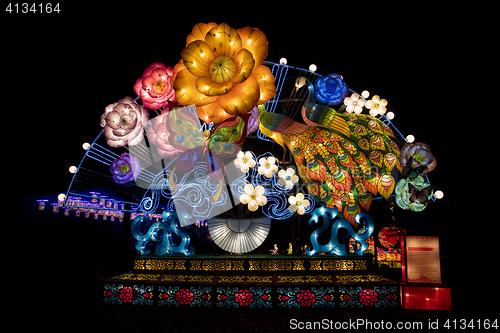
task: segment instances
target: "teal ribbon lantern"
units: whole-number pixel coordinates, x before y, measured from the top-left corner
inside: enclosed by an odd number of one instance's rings
[[[178,216],[176,212],[164,210],[162,214],[162,221],[152,223],[149,217],[145,215],[136,217],[132,223],[131,229],[132,235],[137,242],[135,247],[142,256],[150,253],[154,246],[156,255],[171,255],[176,253],[191,256],[194,252],[194,248],[189,246],[190,238],[186,231],[180,227]],[[172,234],[175,234],[180,241],[177,245]],[[143,234],[142,230],[148,227],[148,231]]]
[[[364,224],[364,228],[358,232],[356,232],[350,222],[345,219],[338,219],[334,222],[333,222],[338,214],[338,207],[328,208],[322,203],[322,206],[315,209],[309,221],[309,225],[313,226],[320,224],[320,216],[323,222],[316,230],[312,232],[310,238],[313,247],[306,248],[306,252],[310,257],[319,252],[325,252],[333,255],[342,256],[348,253],[348,248],[347,243],[340,243],[338,235],[339,229],[344,228],[350,236],[352,238],[360,243],[359,249],[354,250],[356,254],[361,255],[369,246],[364,242],[372,235],[374,228],[374,221],[368,213],[358,213],[354,219],[357,224]],[[331,234],[330,241],[326,244],[320,244],[318,240],[320,234],[330,227],[331,225]]]

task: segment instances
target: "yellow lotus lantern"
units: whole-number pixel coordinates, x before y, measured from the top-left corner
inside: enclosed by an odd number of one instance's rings
[[[247,113],[257,105],[265,103],[275,95],[274,77],[270,69],[262,64],[267,55],[268,49],[267,38],[263,32],[256,28],[248,27],[236,30],[224,23],[219,25],[212,23],[200,23],[195,26],[186,41],[186,47],[181,53],[182,60],[174,67],[173,83],[176,94],[176,100],[183,105],[196,105],[199,118],[208,123],[213,122],[217,124],[234,115]]]

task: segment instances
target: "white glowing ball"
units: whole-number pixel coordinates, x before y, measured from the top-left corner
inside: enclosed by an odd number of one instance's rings
[[[442,199],[444,197],[444,193],[440,190],[436,191],[435,190],[434,194],[437,199]]]
[[[82,146],[84,150],[88,150],[90,148],[90,144],[87,142],[85,142]]]
[[[72,166],[69,168],[69,172],[71,173],[75,173],[77,171],[77,167],[76,166]]]
[[[406,138],[407,142],[411,143],[415,141],[415,137],[414,136],[410,134],[410,136],[409,134]]]
[[[370,94],[367,90],[364,90],[361,94],[362,97],[366,99],[367,98],[371,95]]]
[[[280,64],[286,65],[287,63],[287,59],[283,57],[284,58],[282,58],[279,60]]]
[[[63,193],[60,193],[58,196],[58,200],[60,201],[64,201],[66,197],[67,196]]]
[[[317,70],[317,66],[315,64],[311,64],[309,67],[309,69],[311,72],[315,72]]]
[[[390,120],[394,119],[395,116],[393,112],[391,111],[389,111],[386,115],[386,117]]]

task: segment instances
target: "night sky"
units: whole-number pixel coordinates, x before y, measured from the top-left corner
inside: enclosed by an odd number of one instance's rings
[[[402,15],[388,14],[381,8],[359,8],[338,10],[313,8],[305,16],[281,15],[279,9],[241,16],[237,14],[228,15],[207,11],[205,15],[180,15],[167,10],[158,10],[158,16],[131,8],[104,11],[92,17],[75,15],[81,9],[73,8],[62,11],[57,19],[27,14],[1,32],[8,60],[3,62],[3,71],[7,71],[7,93],[4,89],[3,102],[10,106],[3,112],[13,119],[9,123],[17,133],[7,138],[9,163],[18,180],[17,194],[24,198],[65,192],[72,176],[68,171],[69,166],[78,165],[84,153],[82,144],[93,140],[100,131],[99,118],[106,106],[125,96],[137,97],[131,88],[147,66],[156,61],[172,67],[178,62],[186,37],[197,22],[225,22],[235,28],[254,26],[265,32],[269,43],[268,61],[278,62],[281,57],[287,57],[289,65],[306,68],[312,63],[316,64],[320,74],[340,73],[351,89],[360,92],[366,89],[388,100],[388,110],[397,114],[393,122],[403,135],[412,134],[419,140],[429,144],[438,161],[438,167],[430,175],[431,182],[450,198],[451,175],[447,170],[453,169],[449,135],[453,130],[450,118],[452,111],[446,104],[443,88],[447,81],[444,49],[450,42],[446,25],[431,11],[420,10],[403,11]]]

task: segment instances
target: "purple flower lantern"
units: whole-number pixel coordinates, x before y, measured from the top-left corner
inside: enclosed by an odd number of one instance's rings
[[[130,153],[123,153],[120,157],[114,160],[110,165],[110,171],[113,176],[113,181],[118,184],[124,184],[130,182],[132,182],[136,180],[141,170],[140,162],[138,158],[130,156]]]

